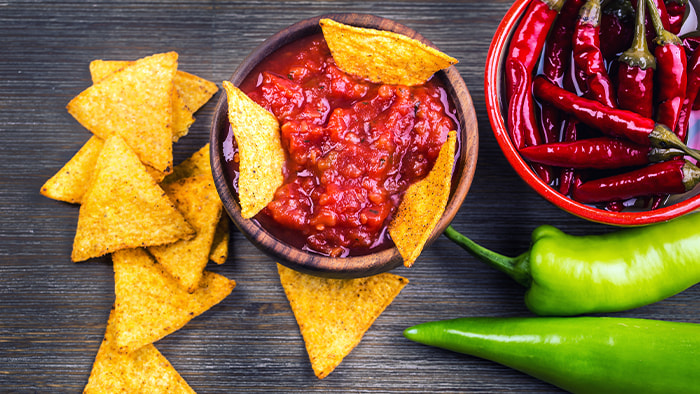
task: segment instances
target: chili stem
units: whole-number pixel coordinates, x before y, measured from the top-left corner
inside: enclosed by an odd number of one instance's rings
[[[657,124],[649,136],[652,146],[659,148],[666,149],[676,148],[682,151],[687,155],[700,162],[700,151],[690,148],[685,144],[668,128],[660,124]]]
[[[528,260],[529,252],[524,253],[516,257],[510,257],[502,255],[487,249],[479,245],[473,241],[455,230],[452,226],[448,226],[444,232],[445,236],[460,246],[481,261],[498,270],[508,275],[520,284],[526,287],[530,286],[532,279],[530,273]]]

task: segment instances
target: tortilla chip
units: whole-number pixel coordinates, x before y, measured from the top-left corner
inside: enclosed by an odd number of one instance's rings
[[[111,312],[104,338],[99,349],[87,384],[84,389],[83,394],[102,393],[115,393],[119,392],[128,393],[196,393],[162,354],[152,344],[146,345],[135,351],[127,354],[119,353],[115,343],[115,332],[114,311]]]
[[[182,90],[178,85],[178,75],[183,72],[177,71],[173,80],[174,86],[172,93],[172,114],[173,118],[172,129],[173,134],[172,139],[175,143],[182,137],[188,134],[189,128],[195,120],[190,109],[186,105],[182,96]],[[90,63],[90,72],[93,83],[97,83],[111,74],[124,68],[132,65],[136,62],[130,61],[115,61],[95,60]],[[197,90],[191,94],[200,94]]]
[[[228,116],[239,150],[240,165],[239,186],[239,197],[241,208],[241,214],[243,218],[252,218],[270,202],[274,199],[274,194],[278,187],[282,185],[284,179],[283,168],[285,161],[285,154],[281,145],[279,123],[275,116],[260,106],[227,80],[222,84],[227,93],[228,107]]]
[[[193,113],[200,109],[203,105],[207,103],[218,90],[217,84],[189,73],[182,71],[178,71],[175,76],[174,83],[180,94],[184,103],[189,109]]]
[[[190,112],[194,113],[210,100],[213,95],[218,91],[218,87],[212,82],[184,71],[178,70],[175,75],[174,80],[175,87],[181,99]],[[112,73],[133,64],[133,61],[112,61],[96,60],[90,63],[90,70],[93,82],[95,83]]]
[[[384,273],[369,277],[356,279],[329,279],[303,274],[278,264],[278,271],[281,281],[304,340],[314,373],[320,380],[330,374],[361,340],[364,334],[378,317],[408,283],[408,279],[388,273]]]
[[[83,91],[67,104],[68,112],[85,127],[99,137],[106,139],[112,135],[120,135],[137,154],[142,161],[160,171],[168,173],[172,166],[172,98],[173,80],[177,66],[177,53],[170,52],[151,56],[138,60],[134,65],[121,69]]]
[[[104,140],[96,136],[92,136],[70,160],[52,177],[42,186],[40,193],[45,196],[56,200],[65,201],[71,203],[80,203],[87,188],[92,175],[95,164],[104,144]]]
[[[404,260],[404,265],[410,268],[418,257],[433,230],[442,216],[448,201],[451,187],[451,176],[454,163],[454,158],[456,146],[456,131],[451,131],[441,149],[433,168],[427,176],[408,188],[396,213],[389,225],[389,233]]]
[[[436,72],[457,63],[457,60],[443,53],[416,40],[394,32],[349,26],[329,19],[321,19],[319,23],[334,60],[340,69],[347,73],[378,83],[397,85],[419,85],[425,83]]]
[[[228,257],[228,252],[230,235],[229,224],[229,220],[227,215],[223,213],[222,214],[216,229],[212,246],[209,257],[213,261],[217,264],[221,264],[225,263]]]
[[[194,238],[187,240],[181,240],[170,244],[150,247],[149,250],[160,264],[191,294],[197,289],[205,267],[208,262],[216,228],[222,212],[222,204],[211,177],[202,175],[194,177],[184,178],[176,182],[162,186],[166,193],[175,204],[176,208],[182,213],[189,224],[194,227],[196,234]]]
[[[97,160],[92,181],[83,198],[79,213],[78,224],[73,246],[72,259],[77,262],[100,256],[120,249],[165,244],[192,237],[195,231],[186,221],[148,172],[136,155],[119,136],[113,136],[106,140],[103,148]]]
[[[174,182],[184,178],[200,175],[206,175],[213,179],[210,161],[210,154],[209,152],[210,146],[209,142],[201,148],[179,164],[174,167],[172,173],[168,174],[163,180],[163,184],[166,184]]]
[[[172,333],[184,326],[187,322],[211,308],[229,295],[235,286],[235,282],[215,273],[205,272],[198,288],[194,293],[189,293],[179,285],[178,281],[173,277],[142,248],[118,251],[113,254],[113,265],[115,273],[115,306],[114,310],[115,344],[120,353],[131,353]]]
[[[184,178],[201,175],[206,175],[213,179],[210,161],[210,145],[209,142],[191,156],[173,168],[173,172],[162,181],[162,186]],[[218,264],[222,264],[228,259],[228,255],[229,237],[230,239],[228,216],[222,212],[220,220],[215,233],[212,248],[210,254],[210,259]]]

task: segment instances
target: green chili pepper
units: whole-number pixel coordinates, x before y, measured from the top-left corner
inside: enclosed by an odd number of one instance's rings
[[[700,325],[696,324],[627,318],[589,317],[527,317],[523,318],[465,318],[424,323],[404,330],[404,336],[413,341],[487,359],[515,369],[574,393],[687,393],[700,391]]]
[[[537,315],[560,316],[619,311],[635,308],[661,300],[684,290],[700,281],[700,213],[694,213],[669,221],[644,227],[630,228],[602,235],[578,236],[569,235],[549,225],[540,226],[533,231],[531,249],[516,257],[507,257],[485,249],[459,233],[450,226],[444,234],[479,259],[509,275],[519,283],[529,288],[525,296],[526,306]]]

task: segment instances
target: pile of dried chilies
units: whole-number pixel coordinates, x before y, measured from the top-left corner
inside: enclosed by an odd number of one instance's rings
[[[700,70],[700,38],[692,33],[683,41],[678,35],[688,12],[686,0],[602,0],[548,0],[532,0],[511,40],[505,64],[507,122],[512,141],[540,178],[574,200],[610,210],[619,210],[628,205],[657,208],[668,195],[687,192],[700,183],[700,151],[687,147],[691,111],[700,108]]]

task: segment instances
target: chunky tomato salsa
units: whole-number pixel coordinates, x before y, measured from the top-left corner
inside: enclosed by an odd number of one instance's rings
[[[422,86],[412,87],[375,84],[344,73],[335,64],[321,34],[297,41],[278,50],[259,65],[239,87],[253,100],[274,114],[280,122],[282,145],[287,154],[284,184],[277,190],[274,200],[254,218],[279,238],[304,249],[331,256],[344,256],[362,254],[391,246],[386,229],[403,193],[410,185],[429,173],[450,130],[457,130],[458,123],[444,88],[434,78]],[[224,145],[225,157],[235,165],[235,142],[230,131]],[[229,170],[231,180],[236,178]]]

